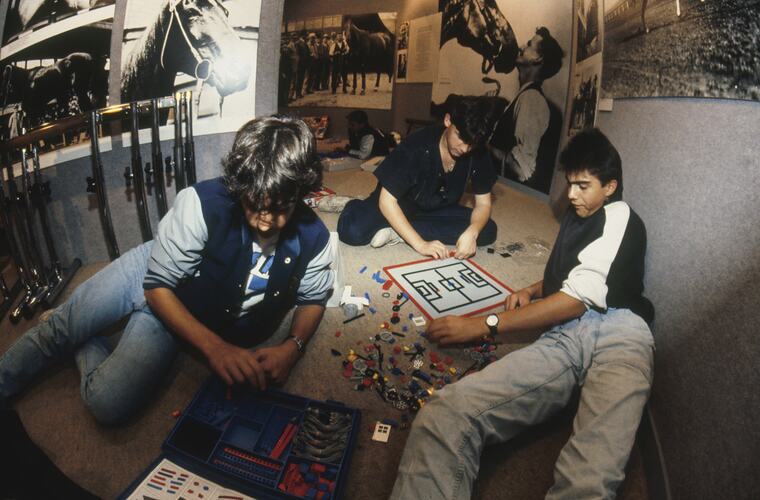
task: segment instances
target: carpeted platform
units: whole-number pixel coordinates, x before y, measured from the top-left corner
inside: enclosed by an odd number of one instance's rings
[[[104,498],[114,498],[159,455],[161,443],[175,422],[171,411],[183,408],[209,373],[196,354],[181,354],[173,366],[170,375],[146,409],[127,426],[108,429],[97,424],[84,408],[78,393],[78,375],[72,361],[47,373],[16,400],[15,404],[29,433],[63,471],[86,488]],[[371,279],[372,273],[384,266],[420,259],[418,255],[404,244],[375,250],[368,247],[350,247],[340,244],[345,283],[352,286],[356,296],[368,292],[376,312],[345,325],[341,308],[329,309],[318,332],[285,386],[286,391],[314,399],[341,401],[362,411],[362,424],[344,495],[346,499],[382,499],[389,495],[408,430],[393,429],[387,445],[370,440],[375,421],[386,418],[399,419],[399,412],[381,401],[377,393],[355,391],[351,382],[342,376],[341,358],[331,355],[331,348],[344,352],[366,342],[391,315],[391,299],[383,299],[381,285]],[[553,463],[572,428],[572,409],[539,427],[525,433],[511,443],[487,448],[483,456],[481,473],[474,498],[502,498],[527,499],[542,498],[552,482]],[[539,280],[558,226],[546,204],[498,183],[494,195],[494,218],[499,228],[498,243],[523,243],[525,250],[507,258],[481,250],[473,260],[515,290]],[[325,174],[325,184],[341,195],[364,196],[374,187],[374,177],[369,173],[354,170]],[[647,487],[640,455],[635,449],[618,497],[624,499],[647,499]],[[37,319],[11,326],[7,318],[0,324],[0,353]],[[501,356],[530,342],[531,335],[511,339],[495,352]],[[84,266],[75,277],[67,292],[96,272],[103,264]],[[461,349],[435,350],[454,357],[456,366],[464,369],[471,364]],[[410,301],[401,311],[402,323],[409,326],[411,341],[420,340],[407,316],[409,312],[416,312]],[[329,230],[335,230],[338,214],[322,213]],[[366,265],[367,272],[358,272]]]

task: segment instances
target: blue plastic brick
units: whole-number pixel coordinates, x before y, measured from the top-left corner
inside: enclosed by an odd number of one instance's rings
[[[367,270],[367,266],[366,265],[362,267],[359,271],[360,274],[362,274]]]
[[[316,474],[312,472],[309,472],[304,475],[304,481],[309,484],[317,482],[318,478]]]

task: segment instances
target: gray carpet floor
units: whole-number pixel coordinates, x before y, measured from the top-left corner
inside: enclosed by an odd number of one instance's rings
[[[45,373],[14,402],[30,435],[66,474],[102,498],[114,498],[160,454],[162,443],[175,422],[171,412],[185,407],[209,372],[197,355],[187,352],[180,356],[150,404],[126,426],[109,428],[98,425],[87,412],[79,396],[78,372],[71,361]],[[372,273],[386,266],[420,259],[415,252],[403,244],[379,249],[340,245],[345,281],[357,295],[369,294],[376,312],[345,325],[341,308],[328,309],[318,332],[283,388],[291,393],[318,400],[337,400],[362,411],[362,421],[344,493],[346,499],[384,499],[390,492],[408,431],[394,428],[386,445],[370,440],[375,422],[386,418],[399,419],[399,412],[381,401],[376,393],[353,391],[353,383],[342,376],[341,358],[331,355],[331,349],[347,352],[364,344],[391,315],[391,299],[383,298],[381,285],[371,279]],[[572,429],[572,412],[572,408],[550,421],[526,432],[509,443],[485,449],[474,498],[541,499],[552,483],[553,464]],[[508,286],[516,290],[540,279],[558,226],[547,204],[498,183],[495,189],[493,217],[499,228],[498,244],[522,243],[525,248],[508,259],[481,249],[473,260]],[[353,170],[325,174],[325,184],[341,195],[366,196],[374,186],[374,177],[366,172]],[[648,496],[642,461],[638,449],[634,449],[619,495],[621,499],[642,499]],[[0,353],[4,352],[15,338],[36,322],[37,318],[12,325],[6,317],[0,324]],[[511,338],[495,352],[500,356],[527,345],[535,335],[522,335]],[[83,266],[67,289],[67,294],[105,264]],[[458,368],[465,368],[471,364],[462,349],[431,349],[453,357]],[[410,341],[421,340],[406,315],[416,311],[410,301],[401,311],[402,323],[409,325]],[[329,229],[335,230],[338,214],[320,213]]]

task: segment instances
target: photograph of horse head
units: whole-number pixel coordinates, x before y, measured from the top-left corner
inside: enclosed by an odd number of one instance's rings
[[[3,45],[16,39],[25,32],[38,29],[42,26],[54,23],[83,11],[114,4],[116,0],[10,0],[3,33]]]
[[[755,0],[606,0],[604,8],[604,58],[602,82],[602,98],[676,96],[735,99],[760,101],[760,52],[757,47],[760,36],[760,2]]]
[[[396,12],[385,12],[357,15],[333,15],[307,19],[291,20],[286,19],[286,26],[298,28],[284,32],[282,36],[280,71],[280,106],[303,107],[307,106],[387,109],[391,108],[396,47]]]
[[[545,194],[549,194],[562,132],[562,124],[567,98],[570,55],[572,47],[573,3],[565,0],[547,0],[539,2],[528,0],[439,0],[439,11],[443,14],[437,78],[433,85],[431,114],[442,117],[459,95],[485,95],[499,98],[501,113],[493,128],[488,146],[500,177]]]
[[[108,83],[110,64],[110,42],[112,31],[114,5],[110,5],[67,18],[46,18],[44,22],[33,23],[34,31],[20,38],[11,38],[0,50],[0,138],[10,138],[20,134],[22,129],[31,129],[44,123],[87,112],[93,109],[108,106]],[[26,2],[10,2],[13,10],[29,6]],[[15,22],[10,10],[6,21],[11,24]],[[38,19],[32,15],[29,19]]]
[[[128,0],[121,57],[120,94],[122,103],[171,95],[178,91],[193,90],[199,116],[245,115],[249,117],[253,114],[256,56],[261,4],[259,0]]]

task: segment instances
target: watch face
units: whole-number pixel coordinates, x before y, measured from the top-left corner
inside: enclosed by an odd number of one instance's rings
[[[499,319],[497,315],[493,314],[487,316],[486,321],[487,326],[497,326],[499,321]]]

